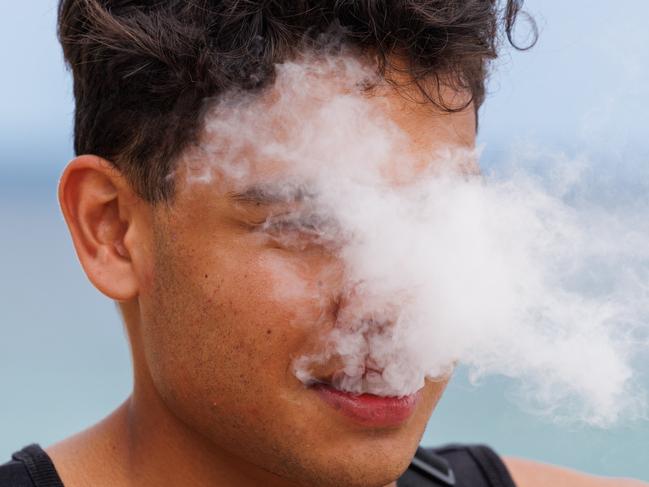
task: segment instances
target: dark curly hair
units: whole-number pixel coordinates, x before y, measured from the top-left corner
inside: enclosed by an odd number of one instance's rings
[[[374,56],[380,76],[400,69],[428,100],[449,112],[469,106],[448,106],[437,97],[442,82],[467,91],[477,110],[484,98],[487,64],[496,57],[502,33],[512,42],[512,29],[521,9],[522,0],[509,0],[502,6],[495,0],[76,0],[60,0],[58,30],[65,58],[73,73],[76,104],[74,144],[76,154],[92,153],[111,161],[127,178],[141,197],[151,202],[165,200],[172,194],[173,182],[168,177],[178,156],[200,133],[205,100],[232,88],[248,90],[258,89],[272,82],[274,65],[297,55],[300,49],[316,48],[323,34],[336,30],[342,43]],[[400,66],[391,64],[392,54],[399,54]],[[534,39],[537,30],[531,20]]]

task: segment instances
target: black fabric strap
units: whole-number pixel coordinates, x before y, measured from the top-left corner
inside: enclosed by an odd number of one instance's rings
[[[447,460],[442,457],[420,447],[417,451],[409,467],[421,475],[437,482],[446,487],[453,487],[456,485],[455,474]]]
[[[484,445],[449,445],[431,450],[436,454],[441,456],[447,460],[455,471],[457,476],[457,487],[516,487],[502,459],[490,448]]]
[[[62,482],[51,460],[45,451],[37,444],[32,444],[13,454],[12,458],[17,461],[22,462],[27,470],[35,487],[64,487]]]
[[[471,446],[466,448],[480,466],[492,485],[500,487],[516,487],[506,467],[498,455],[489,447],[483,445]]]
[[[23,463],[18,461],[10,461],[10,462],[0,465],[0,487],[33,487],[33,483]]]
[[[516,487],[506,467],[498,455],[487,446],[479,445],[449,445],[444,447],[432,449],[419,449],[415,458],[408,469],[397,481],[397,487]],[[422,468],[421,462],[425,462],[429,468]]]
[[[445,458],[436,454],[431,450],[422,448],[418,448],[415,455],[408,469],[397,481],[397,487],[456,487],[456,481],[455,472]]]

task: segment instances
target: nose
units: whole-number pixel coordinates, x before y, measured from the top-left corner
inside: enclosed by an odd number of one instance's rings
[[[360,333],[365,336],[387,334],[394,326],[398,318],[399,303],[393,302],[388,296],[380,296],[369,293],[366,286],[361,283],[356,283],[352,286],[347,287],[345,292],[341,293],[336,300],[335,313],[335,321],[336,327],[345,331]]]

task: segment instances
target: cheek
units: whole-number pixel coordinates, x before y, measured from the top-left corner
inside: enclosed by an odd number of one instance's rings
[[[284,387],[296,380],[290,371],[293,357],[302,354],[315,327],[325,325],[329,320],[335,278],[330,266],[321,261],[303,259],[281,251],[231,252],[221,249],[217,254],[199,256],[176,253],[174,267],[156,275],[157,292],[150,305],[152,325],[147,334],[148,348],[161,382],[167,382],[174,395],[183,400],[195,401],[197,395],[213,402],[222,402],[224,396],[251,393],[263,394],[263,388]]]
[[[260,256],[257,262],[258,274],[260,278],[259,296],[270,308],[274,308],[292,316],[294,321],[289,325],[298,325],[303,328],[308,329],[316,324],[331,309],[332,303],[337,300],[342,279],[334,264],[329,260],[323,259],[319,261],[295,258],[280,252],[268,252]]]

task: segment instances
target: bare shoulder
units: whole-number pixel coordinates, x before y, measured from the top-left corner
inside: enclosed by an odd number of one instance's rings
[[[515,482],[518,487],[546,487],[550,485],[554,487],[649,487],[649,484],[640,481],[625,479],[608,478],[592,476],[568,469],[527,460],[516,458],[508,457],[503,459]]]

